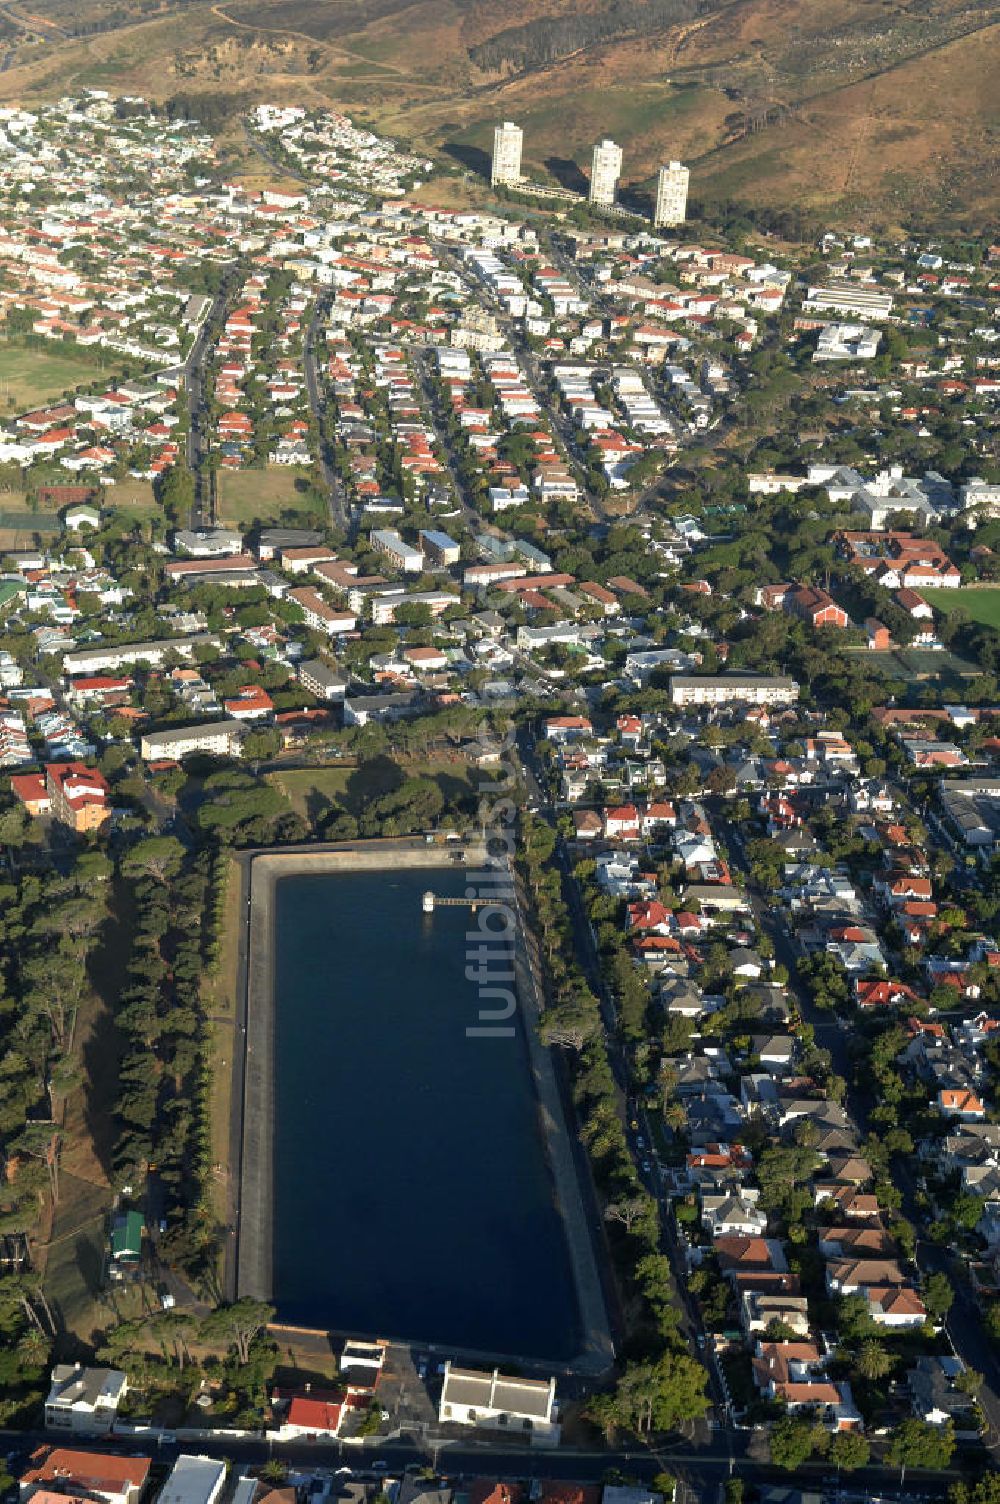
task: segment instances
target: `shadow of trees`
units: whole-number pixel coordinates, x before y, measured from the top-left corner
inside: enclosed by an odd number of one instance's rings
[[[575,160],[553,156],[545,159],[544,165],[562,188],[585,195],[589,192],[589,180]]]
[[[490,178],[492,164],[490,154],[481,148],[463,142],[446,142],[443,146],[443,152],[468,170],[488,179]]]

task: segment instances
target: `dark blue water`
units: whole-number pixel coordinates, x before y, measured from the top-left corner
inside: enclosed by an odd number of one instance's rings
[[[419,902],[426,887],[446,896],[465,893],[463,870],[295,876],[276,885],[274,1299],[280,1318],[294,1323],[555,1360],[571,1357],[579,1348],[579,1321],[570,1265],[547,1162],[521,1023],[514,1038],[466,1038],[466,1026],[477,1022],[478,988],[464,976],[469,909],[446,908],[424,917]]]

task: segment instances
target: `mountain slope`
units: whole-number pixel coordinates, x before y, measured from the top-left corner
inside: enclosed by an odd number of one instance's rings
[[[0,98],[31,99],[89,83],[163,98],[177,93],[229,95],[233,104],[274,97],[341,108],[466,165],[482,168],[497,118],[515,118],[525,129],[525,167],[533,174],[580,187],[594,139],[609,133],[625,147],[625,183],[645,189],[661,160],[678,156],[692,165],[692,198],[778,207],[800,205],[861,222],[926,218],[938,223],[997,210],[1000,120],[998,0],[829,0],[821,7],[802,0],[512,0],[501,9],[478,0],[84,0],[47,0],[45,30],[27,6],[0,3],[0,52],[20,16],[25,24],[0,76]]]

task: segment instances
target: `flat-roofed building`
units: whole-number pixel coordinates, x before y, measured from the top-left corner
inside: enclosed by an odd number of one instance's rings
[[[433,562],[445,566],[449,566],[458,562],[460,555],[460,546],[444,532],[435,530],[422,530],[418,535],[424,552]]]
[[[438,1412],[440,1422],[501,1430],[530,1437],[531,1444],[556,1445],[561,1429],[553,1418],[556,1388],[555,1379],[542,1380],[502,1375],[498,1369],[488,1372],[457,1368],[449,1361],[446,1365]]]
[[[347,680],[332,667],[321,659],[302,660],[298,666],[298,677],[303,686],[317,698],[326,701],[343,701],[346,692]]]
[[[593,151],[589,198],[591,203],[600,206],[609,206],[614,204],[623,161],[622,149],[608,137],[594,146]]]
[[[836,283],[826,286],[812,286],[808,288],[807,298],[803,305],[803,313],[834,312],[866,320],[884,321],[891,314],[893,303],[892,295],[874,288],[852,283]]]
[[[656,228],[679,225],[685,221],[689,182],[689,169],[677,161],[672,161],[659,169],[653,223]]]
[[[424,566],[424,557],[422,551],[405,542],[399,533],[391,529],[376,529],[371,532],[370,541],[374,549],[385,556],[397,568],[406,573],[420,573]]]
[[[521,162],[523,142],[523,130],[513,122],[506,121],[495,127],[491,168],[491,185],[515,185],[521,181]]]
[[[788,676],[736,674],[714,675],[677,674],[670,678],[671,703],[678,706],[723,705],[729,703],[773,704],[794,704],[799,698],[799,685]]]
[[[241,721],[231,718],[213,722],[207,722],[179,728],[170,727],[144,733],[140,743],[140,755],[144,761],[179,760],[196,753],[218,756],[239,757],[245,728]]]
[[[158,1504],[215,1504],[224,1487],[227,1469],[226,1462],[198,1455],[181,1454],[177,1459],[159,1495]]]
[[[267,562],[275,558],[282,550],[296,547],[313,546],[320,544],[322,540],[321,532],[311,529],[289,528],[276,527],[262,530],[257,543],[257,557],[262,562]]]
[[[174,549],[192,558],[226,557],[239,554],[243,547],[243,536],[237,531],[220,528],[207,529],[179,529],[174,535]]]
[[[213,634],[201,632],[173,638],[115,645],[90,649],[69,651],[63,654],[62,665],[64,673],[70,676],[99,674],[128,664],[145,663],[158,668],[171,653],[186,658],[193,657],[198,647],[220,647],[220,639]]]

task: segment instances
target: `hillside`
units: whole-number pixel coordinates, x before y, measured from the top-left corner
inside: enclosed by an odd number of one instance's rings
[[[532,174],[580,187],[594,139],[608,133],[626,147],[624,181],[641,195],[661,159],[677,155],[692,166],[692,198],[709,203],[727,199],[753,206],[818,208],[831,219],[951,222],[997,211],[1000,149],[1000,5],[994,0],[831,0],[823,6],[792,0],[516,0],[503,7],[440,0],[48,0],[43,17],[25,4],[0,3],[0,100],[39,98],[85,83],[155,97],[216,95],[215,107],[233,113],[250,97],[338,107],[468,167],[483,168],[495,120],[514,117],[525,128],[525,166]]]

